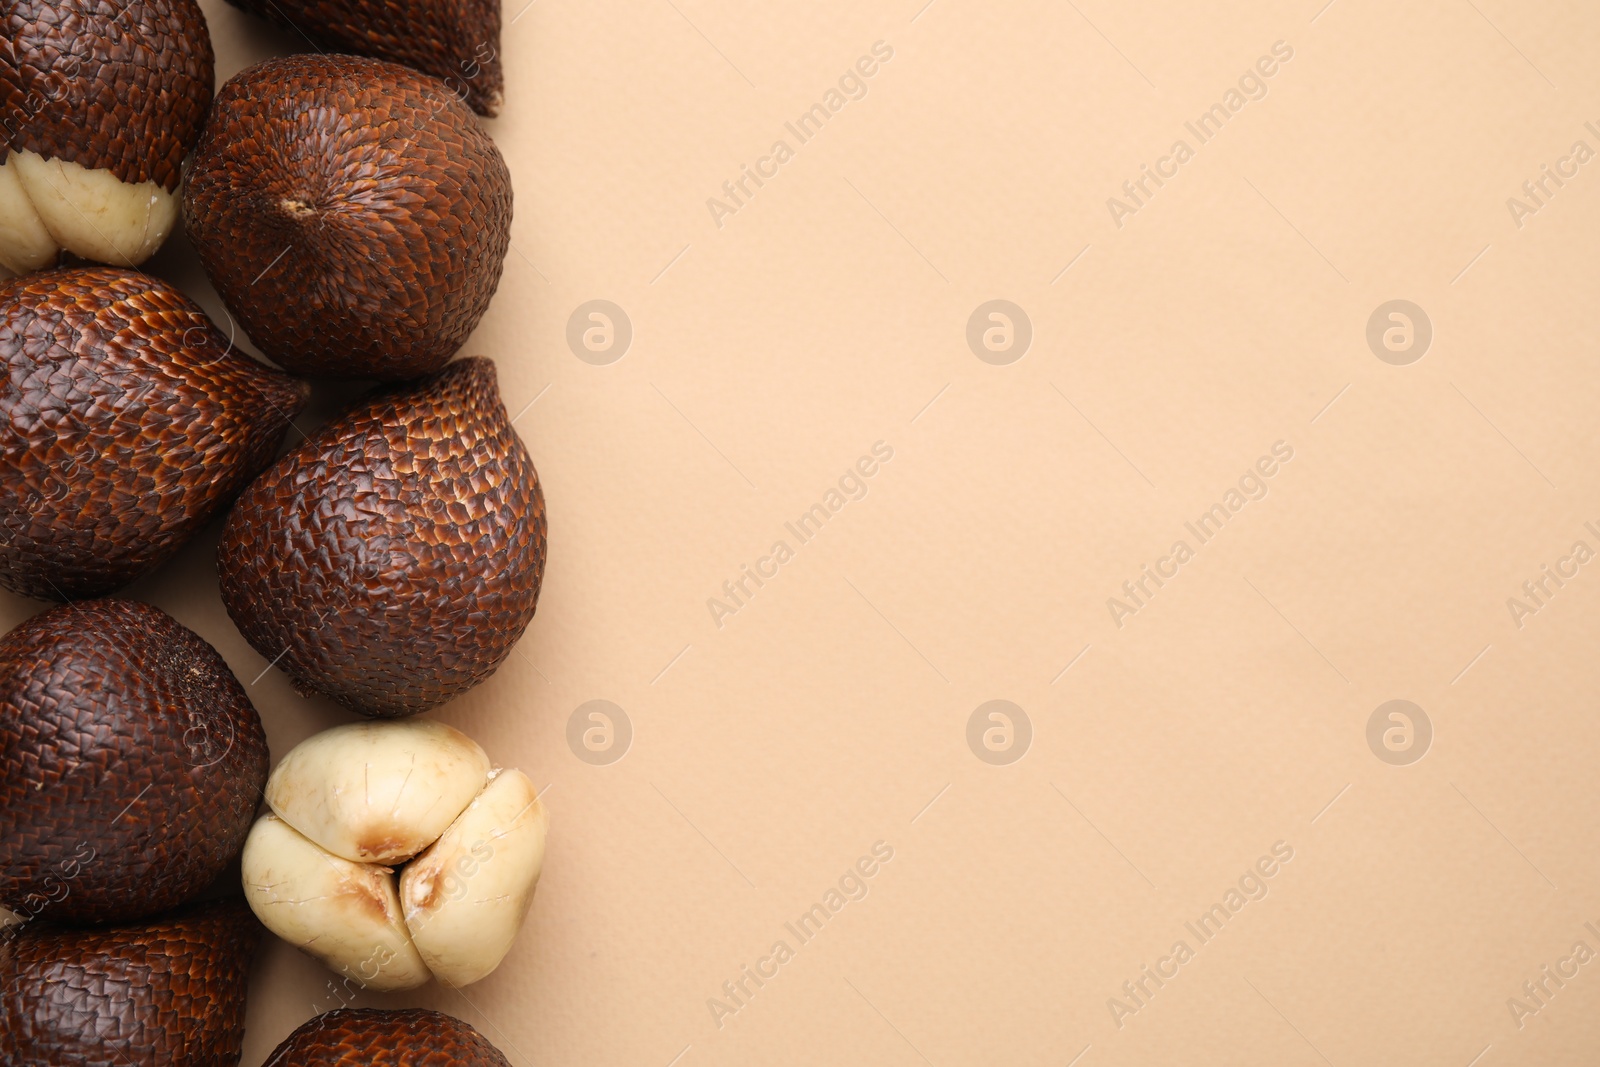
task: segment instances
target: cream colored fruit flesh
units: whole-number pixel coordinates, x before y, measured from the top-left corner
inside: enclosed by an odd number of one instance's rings
[[[451,726],[428,719],[353,723],[327,730],[296,746],[271,773],[264,796],[274,813],[332,854],[355,862],[385,864],[405,862],[435,841],[485,786],[492,763],[478,744]]]
[[[135,266],[147,260],[163,243],[175,223],[179,199],[156,182],[130,183],[119,180],[108,170],[92,170],[58,159],[45,159],[32,152],[12,150],[0,166],[0,269],[10,276],[51,265],[63,249],[85,259],[118,266]]]
[[[354,979],[360,987],[383,991],[410,989],[426,984],[431,975],[406,931],[391,869],[376,865],[356,863],[329,854],[270,813],[258,820],[247,839],[240,861],[247,902],[263,924],[279,937],[319,959],[336,972]]]
[[[491,973],[507,955],[527,914],[542,868],[550,818],[528,776],[516,769],[494,769],[480,746],[455,728],[429,719],[354,722],[316,734],[285,754],[269,778],[265,796],[272,811],[255,822],[243,850],[242,875],[247,901],[265,927],[366,987],[380,990],[411,988],[435,977],[448,986],[467,986]]]
[[[442,984],[461,987],[479,980],[495,970],[512,946],[532,900],[542,867],[549,817],[528,777],[517,769],[500,771],[437,841],[401,871],[400,896],[407,928],[426,966]]]

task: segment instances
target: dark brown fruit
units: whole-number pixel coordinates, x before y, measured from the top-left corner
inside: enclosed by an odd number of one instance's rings
[[[198,146],[184,187],[184,223],[211,280],[248,334],[267,356],[292,372],[331,377],[400,380],[436,372],[454,355],[483,315],[496,288],[510,240],[512,197],[509,172],[497,148],[468,108],[437,81],[395,64],[351,56],[299,56],[266,61],[241,73],[222,87]]]
[[[499,0],[413,0],[402,4],[393,0],[230,0],[236,7],[303,34],[326,50],[364,55],[400,63],[436,77],[480,114],[494,116],[503,102],[503,77],[499,53],[501,12]]]
[[[340,1009],[321,1014],[299,1027],[269,1056],[267,1064],[298,1067],[511,1067],[505,1057],[473,1027],[450,1016],[431,1010]]]
[[[159,921],[101,930],[74,930],[33,923],[0,934],[0,1062],[11,1067],[216,1067],[239,1064],[244,1037],[247,971],[262,930],[241,900],[199,905]]]
[[[171,196],[179,184],[181,163],[197,139],[213,90],[214,57],[205,19],[195,0],[134,0],[112,3],[95,0],[2,0],[0,10],[0,163],[24,182],[21,198],[6,201],[8,233],[0,239],[0,262],[16,273],[53,262],[60,246],[86,258],[129,264],[141,262],[160,244],[175,217]],[[67,175],[43,169],[46,162],[104,174],[110,182],[80,183],[77,169]],[[108,195],[120,210],[97,213]],[[32,154],[31,165],[19,167],[18,153]]]
[[[125,183],[155,181],[170,192],[179,186],[181,163],[198,136],[212,93],[215,61],[204,16],[194,0],[142,0],[113,4],[90,0],[5,0],[0,9],[5,16],[6,62],[0,64],[0,135],[5,147],[74,162],[89,170],[108,169]]]
[[[286,428],[308,397],[309,386],[238,353],[197,306],[167,283],[126,269],[96,268],[38,273],[0,285],[0,507],[0,585],[22,595],[55,600],[103,594],[128,583],[164,562],[273,458]]]
[[[500,400],[492,362],[476,358],[459,361],[431,380],[381,391],[329,424],[250,485],[229,515],[218,552],[222,597],[229,613],[251,645],[288,674],[303,691],[319,691],[366,715],[389,717],[416,714],[447,701],[488,678],[510,652],[534,614],[546,555],[546,518],[537,473]]]
[[[157,913],[192,898],[218,876],[242,848],[265,783],[269,754],[260,720],[241,686],[211,645],[155,607],[128,600],[99,600],[59,606],[29,619],[0,639],[0,905],[22,916],[77,922],[125,921]]]

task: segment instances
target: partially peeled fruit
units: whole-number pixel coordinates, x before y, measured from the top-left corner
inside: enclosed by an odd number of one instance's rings
[[[54,266],[63,251],[94,261],[127,267],[142,263],[160,247],[176,222],[182,162],[198,137],[213,92],[214,58],[206,22],[196,0],[136,0],[119,6],[83,0],[7,0],[0,9],[6,17],[6,62],[0,62],[0,278]]]
[[[272,811],[257,821],[241,855],[246,900],[266,928],[365,988],[383,991],[415,988],[434,978],[452,987],[470,984],[493,972],[510,949],[527,914],[542,867],[549,817],[528,777],[516,769],[495,769],[478,744],[450,726],[426,720],[360,722],[324,731],[289,752],[270,777],[265,796]]]

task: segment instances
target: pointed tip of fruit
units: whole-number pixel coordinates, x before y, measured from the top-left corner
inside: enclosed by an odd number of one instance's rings
[[[460,376],[496,389],[498,385],[497,367],[491,358],[480,356],[468,356],[455,361],[446,368],[446,373],[454,373]]]
[[[304,410],[312,395],[312,388],[309,381],[262,365],[262,369],[271,375],[264,388],[267,401],[274,412],[279,426],[286,427]]]
[[[312,388],[309,381],[299,378],[293,378],[291,390],[291,409],[289,413],[289,421],[298,416],[310,399],[312,394]]]

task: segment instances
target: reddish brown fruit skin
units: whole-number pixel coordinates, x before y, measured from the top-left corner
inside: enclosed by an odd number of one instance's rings
[[[3,0],[0,13],[0,146],[73,162],[92,170],[109,169],[119,180],[132,183],[156,181],[171,193],[179,185],[181,164],[200,132],[214,84],[214,57],[205,18],[195,0],[134,0],[127,4],[99,0]]]
[[[503,100],[503,76],[499,53],[501,12],[499,0],[291,0],[229,0],[235,7],[306,35],[326,50],[364,55],[403,64],[442,80],[450,91],[462,97],[479,115],[497,115]]]
[[[310,1019],[287,1038],[267,1060],[268,1067],[468,1067],[511,1067],[505,1057],[473,1027],[448,1015],[427,1010],[338,1009]]]
[[[537,473],[499,398],[492,362],[462,359],[431,380],[381,391],[335,420],[251,484],[229,515],[217,553],[221,592],[227,611],[252,646],[290,676],[303,691],[318,691],[368,716],[397,717],[427,711],[484,681],[508,655],[534,614],[546,555],[546,516]]]
[[[360,57],[304,55],[266,61],[235,76],[220,90],[183,188],[183,223],[213,284],[248,334],[269,358],[292,372],[315,376],[404,380],[436,372],[454,355],[483,315],[496,289],[509,245],[512,204],[510,174],[497,148],[468,108],[439,82],[398,65]]]
[[[269,754],[261,722],[240,684],[211,645],[155,607],[128,600],[99,600],[59,606],[31,618],[0,639],[0,905],[21,915],[73,922],[124,922],[168,909],[193,897],[215,879],[242,848],[265,783]]]
[[[22,595],[55,600],[103,594],[127,584],[161,564],[273,459],[289,422],[304,405],[310,387],[235,351],[199,308],[166,282],[130,270],[95,268],[46,272],[0,284],[0,488],[0,585]]]
[[[262,930],[242,901],[225,901],[195,906],[178,915],[145,924],[98,930],[71,930],[33,923],[0,934],[0,1063],[18,1067],[234,1067],[240,1062],[244,1035],[247,970]]]

